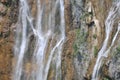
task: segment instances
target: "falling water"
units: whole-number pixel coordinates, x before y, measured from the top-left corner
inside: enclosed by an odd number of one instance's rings
[[[36,0],[36,6],[37,10],[36,12],[36,16],[32,16],[31,12],[32,14],[31,8],[29,2],[29,0],[20,0],[19,3],[20,3],[19,10],[19,18],[17,23],[15,39],[16,40],[15,43],[14,51],[15,55],[15,66],[13,72],[13,80],[47,80],[49,71],[50,70],[51,62],[54,61],[55,67],[55,80],[61,79],[61,57],[62,49],[65,39],[65,30],[64,11],[64,4],[63,0],[44,0],[46,1],[40,0]],[[27,73],[27,71],[25,67],[27,63],[31,64],[29,65],[30,69],[28,68],[29,73]],[[29,46],[33,45],[33,47],[32,48]],[[48,2],[49,4],[45,3]],[[32,37],[32,41],[31,39]],[[47,10],[49,11],[46,11]]]
[[[93,71],[92,80],[99,80],[98,76],[99,78],[99,74],[100,68],[103,62],[103,57],[107,57],[110,50],[113,46],[115,42],[119,32],[120,32],[120,23],[118,23],[118,27],[117,31],[114,36],[111,43],[110,47],[107,49],[108,42],[110,37],[110,35],[112,32],[112,31],[115,21],[119,18],[120,14],[119,16],[120,12],[120,0],[119,2],[115,2],[111,9],[110,10],[110,11],[107,18],[105,24],[106,28],[105,31],[106,29],[105,33],[106,31],[106,36],[102,47],[100,51],[98,53],[98,57]]]

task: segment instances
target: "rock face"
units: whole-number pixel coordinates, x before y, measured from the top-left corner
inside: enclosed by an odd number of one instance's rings
[[[113,80],[120,80],[120,54],[117,55],[113,58],[109,68],[109,72],[112,79],[113,77]]]
[[[100,50],[102,45],[105,38],[105,21],[113,1],[120,1],[118,0],[64,0],[65,6],[65,11],[66,31],[66,41],[64,45],[64,48],[62,56],[62,80],[91,80],[91,77],[96,60],[98,55],[98,51]],[[17,21],[18,13],[18,0],[0,0],[0,80],[11,80],[12,66],[13,53],[14,33],[15,25]],[[100,80],[120,80],[120,51],[118,48],[114,47],[113,48],[107,59],[106,57],[103,65],[101,69],[101,73]],[[36,14],[36,10],[35,1],[30,1],[32,11],[32,15],[35,16]],[[112,32],[109,42],[109,46],[113,37],[113,35],[116,31],[116,27],[115,26],[113,31],[112,29],[113,34]],[[51,75],[49,79],[50,80],[52,79],[51,76],[54,76],[52,71],[51,70]],[[116,42],[115,46],[119,46]],[[114,54],[115,50],[118,52]],[[118,40],[119,38],[120,36],[118,36]]]
[[[114,80],[120,80],[120,49],[118,47],[115,51],[114,55],[111,59],[109,65],[109,73],[110,77]]]
[[[105,38],[105,21],[107,17],[109,11],[113,1],[112,0],[106,1],[108,0],[65,0],[65,5],[66,27],[67,39],[63,53],[63,73],[63,80],[91,80],[91,78],[94,66],[97,58],[98,52],[100,50],[102,45]],[[110,58],[113,57],[112,53],[111,53],[108,58],[106,58],[104,63],[101,69],[101,73],[100,80],[109,80],[113,79],[114,80],[118,80],[113,74],[117,71],[112,69],[115,64],[119,64],[120,63],[116,61],[116,63]],[[113,35],[117,31],[113,30],[110,38],[109,41],[108,48],[110,44],[113,36]],[[106,65],[109,60],[113,61],[110,66],[108,65]],[[119,67],[116,67],[114,66],[115,69],[119,69]],[[117,74],[117,78],[118,76],[119,71],[115,74]],[[112,72],[109,70],[114,70]],[[73,36],[73,35],[75,35],[74,39]],[[72,42],[71,43],[71,44],[68,43]],[[115,50],[113,49],[112,49],[113,51]],[[120,57],[116,58],[119,59],[119,58]],[[69,45],[69,49],[68,47]],[[113,62],[114,64],[112,64]],[[110,76],[109,74],[110,72]]]
[[[14,27],[17,20],[18,11],[17,10],[18,6],[17,8],[18,2],[14,1],[14,2],[11,1],[10,3],[9,0],[0,0],[0,80],[11,80],[12,66],[13,51],[14,35]]]

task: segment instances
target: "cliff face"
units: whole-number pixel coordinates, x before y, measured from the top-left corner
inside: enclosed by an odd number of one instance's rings
[[[65,4],[66,28],[67,40],[66,42],[63,54],[63,77],[64,79],[62,80],[91,80],[93,69],[95,65],[97,59],[98,53],[100,50],[103,44],[103,42],[105,39],[105,22],[113,2],[112,0],[106,1],[108,0],[65,0]],[[116,56],[120,54],[112,55],[120,51],[115,49],[119,47],[119,44],[115,44],[112,50],[111,51],[113,52],[109,52],[109,57],[107,58],[105,58],[104,63],[101,68],[100,79],[101,80],[119,80],[119,68],[114,66],[118,66],[119,62],[119,58]],[[108,48],[110,45],[113,37],[116,32],[117,27],[115,27],[117,20],[114,24],[114,29],[112,29],[112,33],[108,42]]]
[[[94,66],[96,62],[98,54],[103,44],[103,42],[105,38],[105,21],[108,15],[110,9],[114,0],[64,0],[65,6],[65,11],[66,31],[66,42],[65,42],[63,51],[62,56],[62,80],[91,80],[92,75]],[[14,32],[17,20],[18,14],[18,1],[16,0],[0,0],[0,80],[11,80],[12,66],[15,65],[11,63],[14,63],[13,54],[14,36],[15,36]],[[120,50],[120,46],[119,42],[120,41],[116,41],[115,45],[113,46],[111,52],[110,50],[109,55],[108,57],[104,59],[104,63],[101,68],[100,79],[101,80],[120,80],[120,67],[119,69],[120,64],[120,60],[119,56]],[[107,46],[109,47],[115,34],[117,30],[116,24],[117,26],[117,20],[112,31],[109,41]],[[36,10],[35,2],[34,1],[30,1],[32,11],[32,15],[35,16]],[[120,35],[119,37],[118,35],[118,40],[119,40]]]
[[[16,21],[17,23],[18,8],[18,3],[17,1],[5,0],[0,0],[0,80],[11,80],[12,65],[13,51],[14,35],[14,30],[15,26],[14,28]]]

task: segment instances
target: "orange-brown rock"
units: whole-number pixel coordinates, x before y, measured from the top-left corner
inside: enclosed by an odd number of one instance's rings
[[[0,4],[1,4],[0,8],[0,12],[3,11],[1,12],[6,14],[5,15],[1,15],[0,13],[0,80],[11,80],[12,78],[12,74],[11,76],[12,72],[12,65],[13,51],[14,35],[13,29],[10,27],[14,26],[11,24],[15,23],[14,24],[16,23],[14,22],[17,17],[13,15],[16,14],[17,11],[15,9],[16,4],[12,3],[15,5],[11,6],[10,5],[7,9],[6,5],[5,5],[1,3]],[[0,2],[5,2],[8,0],[1,0]]]

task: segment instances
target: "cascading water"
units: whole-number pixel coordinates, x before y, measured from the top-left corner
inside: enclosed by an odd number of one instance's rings
[[[19,18],[18,23],[16,28],[15,43],[15,47],[14,51],[15,55],[15,65],[13,73],[13,80],[47,80],[49,71],[50,69],[51,62],[54,61],[55,67],[55,80],[61,79],[61,57],[62,49],[65,39],[65,30],[64,11],[64,4],[63,0],[44,0],[46,1],[40,0],[36,0],[35,3],[36,1],[37,12],[35,17],[31,15],[31,8],[29,4],[29,0],[20,0],[19,13]],[[29,65],[30,69],[28,68],[29,73],[27,73],[26,66],[29,62]],[[32,48],[29,46],[33,45],[33,47]],[[48,3],[49,5],[46,4]],[[32,37],[32,41],[31,39]],[[47,10],[49,11],[46,11]]]
[[[100,68],[103,62],[103,57],[107,57],[110,50],[113,46],[115,42],[119,32],[120,32],[120,23],[118,22],[118,29],[113,38],[111,44],[109,48],[107,49],[108,42],[110,37],[110,35],[112,31],[115,21],[117,21],[117,20],[120,16],[119,13],[120,15],[120,1],[116,2],[114,2],[114,4],[110,10],[110,11],[106,20],[105,24],[106,28],[105,27],[106,31],[105,29],[106,35],[103,45],[101,49],[98,53],[98,57],[93,71],[92,80],[99,80],[99,74]]]

